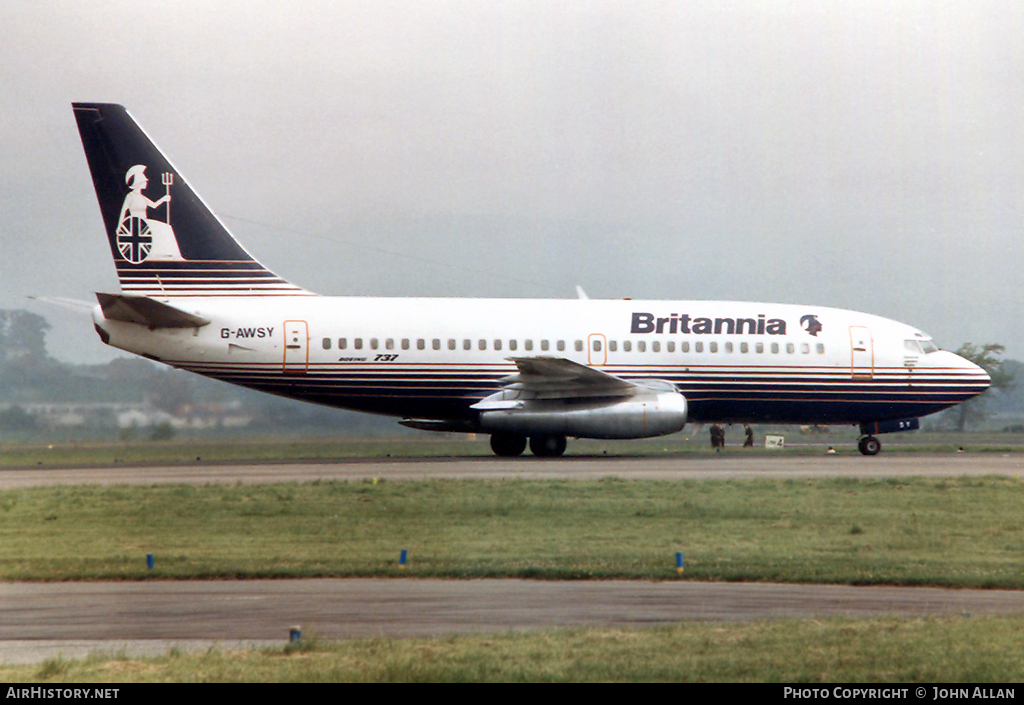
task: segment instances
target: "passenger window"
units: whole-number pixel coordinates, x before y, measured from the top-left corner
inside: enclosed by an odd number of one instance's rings
[[[426,345],[424,339],[417,339],[417,349],[420,350],[424,350]]]
[[[748,353],[749,351],[749,347],[748,343],[744,342],[740,342],[740,352],[744,354]]]
[[[819,343],[816,345],[817,353],[820,354],[824,354],[825,350],[825,348],[824,344]]]
[[[674,353],[676,344],[674,341],[669,341],[667,344],[667,352],[672,353]]]
[[[528,351],[532,351],[533,349],[533,341],[529,339],[528,339],[524,341],[524,349]]]
[[[466,350],[470,350],[471,348],[471,341],[468,339],[464,339],[463,342],[463,349]]]
[[[803,354],[807,354],[811,351],[810,350],[809,344],[805,343],[802,343],[801,347],[801,351]]]
[[[565,341],[561,340],[557,341],[556,347],[558,351],[564,351],[565,349]]]
[[[379,343],[378,339],[373,337],[370,341],[370,348],[374,350],[378,349]]]
[[[547,351],[549,348],[549,342],[546,340],[542,340],[540,343],[540,349],[543,351]]]
[[[608,350],[611,352],[616,352],[617,350],[617,342],[613,340],[608,342]]]
[[[410,340],[408,339],[402,339],[401,344],[402,349],[405,350],[409,350],[410,348]]]
[[[331,349],[332,341],[330,338],[323,338],[322,343],[323,349],[325,350],[329,350]]]
[[[697,341],[699,342],[695,342],[694,347],[696,353],[702,353],[703,351],[703,342]]]
[[[681,344],[681,352],[685,353],[689,353],[690,349],[690,345],[689,341],[683,341]]]
[[[453,351],[456,350],[457,345],[457,341],[454,339],[448,339],[448,349]]]
[[[386,339],[385,344],[385,348],[388,350],[393,350],[394,348],[394,340],[392,339]]]
[[[485,339],[480,339],[478,342],[478,346],[479,350],[484,351],[487,349],[487,344]]]
[[[499,339],[495,339],[494,342],[494,350],[498,351],[502,350],[502,341]]]
[[[725,352],[728,353],[733,353],[734,349],[733,344],[732,342],[727,342],[724,344],[725,348]]]
[[[345,338],[340,338],[338,342],[338,348],[342,350],[346,349],[347,347],[347,339]]]
[[[652,342],[652,352],[660,352],[660,343],[659,341],[656,341]]]
[[[601,340],[594,338],[592,347],[594,352],[601,352],[602,348]],[[578,346],[583,341],[577,341]]]
[[[644,341],[638,341],[637,346],[637,351],[643,353],[641,352],[646,352],[646,342]]]
[[[441,340],[439,339],[433,339],[432,342],[432,346],[433,350],[440,350],[441,348]]]
[[[513,351],[517,350],[517,342],[514,338],[509,341],[509,351]]]
[[[760,354],[764,352],[764,344],[760,342],[758,342],[755,346],[756,353]]]
[[[623,341],[623,351],[626,352],[631,352],[631,341],[626,340],[628,341]]]
[[[357,338],[355,339],[354,340],[354,348],[358,350],[363,348],[363,341],[361,338]]]
[[[790,354],[794,353],[795,351],[795,347],[793,343],[787,343],[786,346],[786,352]]]
[[[716,342],[710,342],[709,347],[709,352],[713,353],[717,353],[718,351],[718,343]]]
[[[779,344],[777,343],[772,343],[771,346],[771,352],[776,355],[779,351]]]

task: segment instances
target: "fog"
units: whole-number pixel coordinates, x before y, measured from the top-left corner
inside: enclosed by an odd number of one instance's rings
[[[11,2],[0,5],[0,116],[1,308],[29,308],[51,319],[51,353],[70,362],[109,358],[88,319],[25,300],[31,294],[90,300],[94,291],[117,291],[117,281],[70,106],[73,100],[123,103],[251,253],[281,275],[324,295],[571,297],[577,283],[592,297],[758,300],[853,308],[911,323],[953,350],[965,341],[1004,343],[1009,357],[1024,357],[1024,333],[1016,310],[1024,295],[1020,238],[1024,209],[1024,6],[1010,2],[364,2]]]

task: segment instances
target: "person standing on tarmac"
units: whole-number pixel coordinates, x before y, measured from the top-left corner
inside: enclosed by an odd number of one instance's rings
[[[711,446],[717,450],[723,448],[725,444],[724,429],[722,425],[717,423],[710,427]]]
[[[753,447],[753,433],[752,429],[748,424],[744,424],[745,434],[745,439],[743,447]]]

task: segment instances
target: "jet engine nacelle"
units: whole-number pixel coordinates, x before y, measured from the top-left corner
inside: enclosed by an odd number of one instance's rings
[[[597,400],[590,401],[530,400],[517,407],[482,411],[479,418],[481,428],[486,432],[505,432],[526,435],[561,435],[581,438],[622,439],[653,437],[678,432],[686,425],[688,409],[686,399],[676,391],[636,395],[619,401]]]

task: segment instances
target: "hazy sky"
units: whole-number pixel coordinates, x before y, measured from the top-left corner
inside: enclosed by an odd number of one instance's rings
[[[407,2],[7,1],[0,5],[0,239],[0,308],[27,307],[51,319],[50,349],[65,360],[96,361],[108,354],[84,318],[24,300],[30,294],[91,299],[93,291],[117,291],[117,282],[70,105],[72,101],[122,102],[252,253],[279,274],[324,294],[569,297],[578,283],[593,297],[738,299],[836,306],[870,312],[917,325],[950,349],[966,341],[1005,343],[1010,357],[1024,358],[1024,244],[1024,4],[1013,1],[644,2],[411,1]]]

